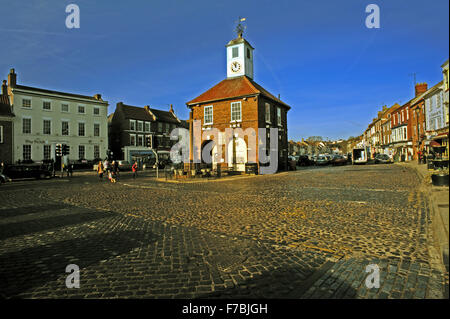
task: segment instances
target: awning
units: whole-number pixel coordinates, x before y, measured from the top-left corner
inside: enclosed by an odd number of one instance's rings
[[[444,138],[448,138],[448,132],[443,132],[445,133],[441,133],[433,137],[432,140],[436,140]]]
[[[441,145],[441,144],[434,140],[433,139],[430,143],[430,146],[433,147],[440,147]]]

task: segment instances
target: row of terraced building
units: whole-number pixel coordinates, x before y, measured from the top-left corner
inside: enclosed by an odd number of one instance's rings
[[[397,161],[417,160],[420,154],[428,154],[432,153],[448,163],[449,105],[449,61],[447,60],[441,67],[443,80],[431,87],[426,83],[416,83],[415,88],[415,96],[407,102],[401,105],[397,103],[389,107],[384,105],[364,132],[362,138],[362,144],[370,150],[371,159],[378,154],[387,154]]]

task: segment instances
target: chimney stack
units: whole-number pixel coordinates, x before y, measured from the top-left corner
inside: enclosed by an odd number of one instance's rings
[[[94,97],[96,100],[102,101],[101,94],[95,94]]]
[[[173,106],[174,105],[170,104],[170,110],[168,110],[172,113],[174,113]]]
[[[8,75],[8,85],[12,88],[14,88],[16,85],[17,76],[13,67],[11,70],[10,68],[10,73]]]
[[[415,97],[416,97],[425,92],[428,90],[427,85],[427,83],[417,83],[415,86]]]
[[[3,82],[1,92],[2,95],[8,95],[7,85],[6,80],[3,80]]]

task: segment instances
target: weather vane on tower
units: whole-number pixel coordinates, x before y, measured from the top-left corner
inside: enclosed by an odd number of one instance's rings
[[[244,26],[240,23],[246,21],[246,18],[243,18],[239,17],[238,23],[236,27],[235,31],[238,35],[239,38],[242,38],[243,33],[246,28],[246,26]]]

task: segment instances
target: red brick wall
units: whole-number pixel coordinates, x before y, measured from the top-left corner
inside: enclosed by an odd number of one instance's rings
[[[276,118],[276,110],[277,104],[264,98],[254,96],[256,97],[249,97],[245,100],[241,98],[224,100],[211,103],[203,103],[197,106],[192,106],[193,116],[193,120],[200,120],[203,128],[204,118],[204,106],[213,105],[213,123],[210,127],[217,129],[221,132],[225,132],[225,128],[230,128],[231,120],[231,102],[241,102],[242,118],[241,127],[244,131],[248,128],[254,129],[256,133],[256,140],[258,140],[258,128],[266,128],[265,117],[265,102],[269,102],[272,107],[271,122],[271,127],[277,127]],[[281,141],[279,139],[279,150],[286,149],[283,158],[279,158],[279,160],[287,160],[287,142],[287,114],[286,109],[282,106],[282,123],[284,130]],[[256,161],[258,161],[258,149],[256,149]],[[245,135],[245,141],[248,146],[248,137]],[[215,139],[215,137],[211,137],[211,139]]]

